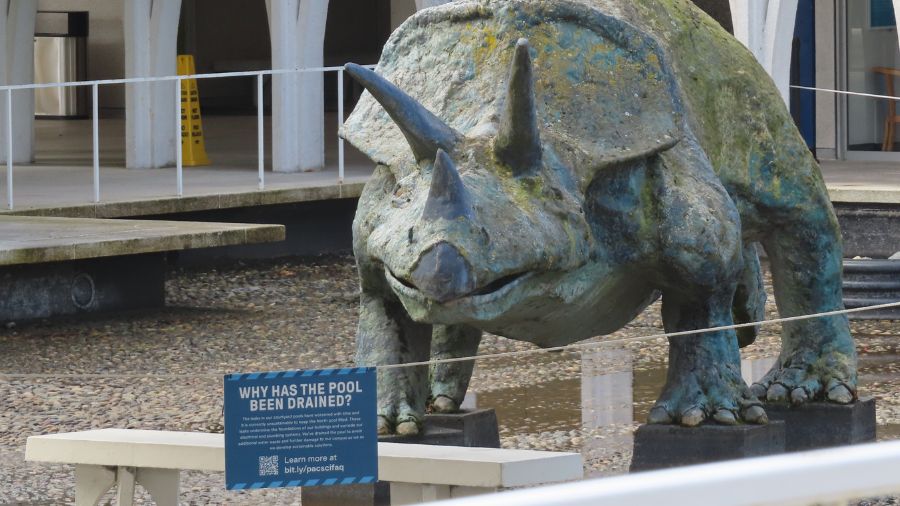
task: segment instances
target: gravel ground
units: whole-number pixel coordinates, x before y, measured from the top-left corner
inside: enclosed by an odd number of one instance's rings
[[[111,427],[222,432],[221,376],[228,372],[345,366],[352,363],[357,312],[357,282],[352,259],[346,256],[234,265],[228,268],[172,272],[167,283],[168,308],[111,315],[9,324],[0,330],[0,397],[6,405],[0,414],[0,504],[73,504],[73,470],[68,467],[24,463],[24,443],[28,435]],[[618,342],[623,339],[655,335],[662,331],[656,304],[626,328],[593,344],[586,352],[563,352],[479,361],[472,383],[479,405],[498,409],[503,447],[579,451],[585,456],[586,474],[595,476],[625,473],[630,460],[631,434],[648,411],[663,382],[666,350],[664,339]],[[879,438],[900,438],[900,329],[892,322],[853,323],[861,356],[861,391],[878,399]],[[221,473],[182,473],[182,499],[189,504],[300,504],[297,490],[269,490],[226,494]],[[767,326],[756,343],[742,352],[748,362],[772,358],[779,348],[778,326]],[[534,349],[529,345],[486,335],[480,354]],[[611,387],[612,396],[582,398],[582,376]],[[605,424],[583,426],[583,419],[602,418]],[[863,504],[897,504],[888,499]],[[768,317],[775,318],[774,305],[769,302]]]

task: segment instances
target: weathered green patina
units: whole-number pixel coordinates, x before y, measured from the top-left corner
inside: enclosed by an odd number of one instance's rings
[[[748,51],[688,0],[464,0],[418,13],[392,34],[375,73],[353,65],[347,70],[369,90],[346,123],[343,135],[378,165],[363,193],[354,225],[354,245],[362,289],[357,361],[368,366],[474,355],[483,330],[544,346],[562,345],[619,329],[661,295],[666,330],[684,331],[763,319],[764,299],[755,244],[762,243],[772,263],[778,308],[784,317],[841,309],[841,247],[838,227],[817,167],[771,81]],[[708,419],[727,424],[767,422],[760,400],[801,403],[819,399],[849,404],[856,396],[856,354],[845,317],[835,316],[785,324],[781,359],[761,383],[748,388],[741,378],[739,347],[754,341],[754,330],[712,332],[671,339],[668,381],[648,421],[694,426]],[[472,362],[385,370],[379,376],[380,432],[417,433],[429,398],[437,411],[456,411],[467,388]]]

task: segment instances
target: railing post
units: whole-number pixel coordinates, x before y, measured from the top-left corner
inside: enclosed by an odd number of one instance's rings
[[[92,96],[93,140],[93,181],[94,203],[100,203],[100,174],[99,169],[100,165],[99,154],[99,129],[98,84],[94,83],[92,86]]]
[[[12,129],[13,125],[12,118],[12,89],[8,87],[6,97],[7,107],[6,130],[6,148],[7,164],[7,196],[8,202],[7,206],[9,210],[13,210],[14,206],[13,197],[13,136]]]
[[[264,109],[263,78],[263,74],[261,71],[257,76],[257,119],[258,141],[258,190],[264,190],[265,186],[264,163]]]
[[[181,79],[176,76],[175,83],[175,119],[176,123],[175,128],[176,159],[177,197],[183,196],[183,173],[182,150],[182,136],[183,138],[181,111]]]
[[[342,184],[344,180],[344,140],[340,135],[340,131],[344,121],[344,70],[342,66],[337,72],[337,81],[338,91],[337,95],[338,99],[338,119],[337,123],[338,133],[338,158],[339,184]]]

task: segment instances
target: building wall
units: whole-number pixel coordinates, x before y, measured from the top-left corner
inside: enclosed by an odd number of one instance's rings
[[[38,11],[89,11],[88,66],[87,73],[89,79],[115,79],[124,77],[124,45],[123,24],[124,0],[38,0]],[[123,109],[125,90],[123,85],[100,87],[100,107]]]

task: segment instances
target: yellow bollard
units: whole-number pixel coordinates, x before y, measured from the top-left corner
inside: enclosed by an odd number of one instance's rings
[[[196,79],[186,79],[181,81],[181,126],[182,160],[183,166],[194,166],[209,165],[210,163],[206,153],[203,135],[198,91]],[[177,55],[177,69],[178,75],[191,75],[196,74],[193,55]]]

